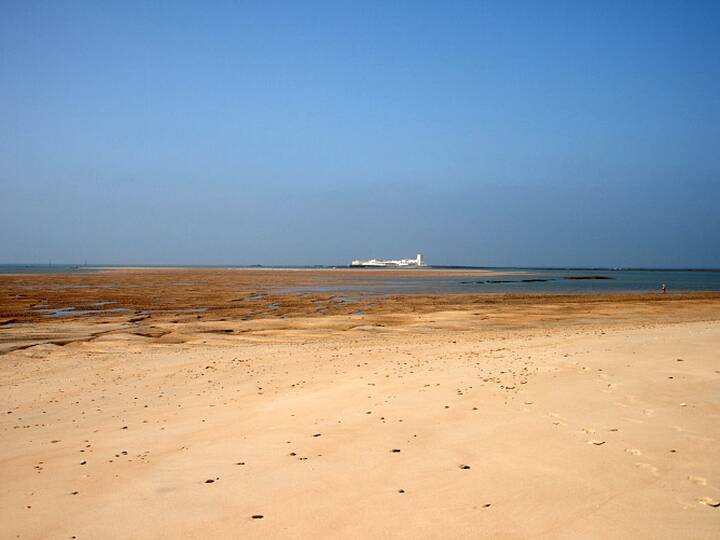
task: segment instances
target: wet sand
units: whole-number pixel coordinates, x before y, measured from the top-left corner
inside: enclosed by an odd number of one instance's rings
[[[0,385],[0,538],[275,538],[279,537],[378,538],[715,538],[720,527],[720,469],[716,454],[720,435],[720,294],[580,296],[414,295],[364,298],[349,305],[329,295],[271,294],[275,285],[312,283],[317,272],[195,271],[141,270],[60,276],[1,276],[0,281],[11,293],[0,297]],[[98,303],[132,311],[49,317],[45,310]]]

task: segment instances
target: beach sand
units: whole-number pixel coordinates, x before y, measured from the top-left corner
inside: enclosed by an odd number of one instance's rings
[[[403,296],[367,299],[351,307],[324,295],[268,295],[268,284],[307,281],[309,276],[240,272],[228,286],[228,274],[213,271],[186,273],[188,286],[177,289],[178,273],[156,270],[99,273],[85,276],[2,276],[3,283],[18,288],[0,303],[0,440],[0,538],[624,538],[717,538],[720,530],[720,296],[711,294],[599,297]],[[28,306],[80,305],[98,300],[115,301],[133,311],[52,319],[28,312]]]

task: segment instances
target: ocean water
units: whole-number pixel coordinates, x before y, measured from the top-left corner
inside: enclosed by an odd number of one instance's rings
[[[88,270],[84,268],[76,265],[32,265],[13,264],[9,265],[0,265],[0,274],[43,274],[64,273],[86,271]]]
[[[558,294],[648,292],[660,291],[663,282],[669,292],[690,291],[720,291],[720,271],[626,270],[574,269],[570,270],[528,269],[493,269],[499,274],[488,277],[460,275],[441,276],[423,275],[420,270],[417,275],[390,277],[381,274],[373,275],[372,270],[358,270],[357,278],[338,279],[331,276],[316,280],[315,284],[300,288],[284,289],[288,292],[310,292],[340,294],[366,294],[371,293],[391,294],[414,293],[440,294],[445,293],[549,293]]]

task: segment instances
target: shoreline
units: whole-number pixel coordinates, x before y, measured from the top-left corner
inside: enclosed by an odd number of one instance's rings
[[[195,309],[195,318],[251,319],[285,317],[364,314],[377,314],[394,311],[412,311],[429,312],[440,309],[471,309],[473,304],[504,303],[556,303],[714,301],[720,298],[720,292],[638,292],[589,290],[581,293],[534,291],[495,292],[486,290],[426,292],[403,288],[403,281],[387,290],[376,290],[386,277],[399,278],[417,275],[412,270],[373,270],[368,273],[344,270],[240,270],[151,269],[143,270],[115,269],[114,270],[71,274],[15,274],[0,276],[0,284],[6,293],[0,296],[0,321],[18,323],[51,322],[56,319],[71,320],[125,320],[143,316],[186,319]],[[438,280],[443,276],[484,278],[494,274],[486,272],[469,273],[462,271],[427,274],[424,269],[422,274]]]
[[[149,344],[184,343],[203,337],[256,340],[272,334],[274,339],[290,339],[298,333],[317,337],[339,332],[375,332],[412,331],[416,326],[441,331],[451,329],[481,333],[522,329],[583,328],[602,325],[606,328],[639,324],[670,324],[720,320],[720,293],[669,294],[567,295],[451,295],[367,295],[350,300],[336,295],[292,294],[282,295],[251,292],[233,295],[232,302],[214,301],[199,307],[197,295],[174,298],[168,303],[147,302],[152,289],[138,288],[133,290],[137,297],[124,297],[125,305],[135,305],[130,309],[113,302],[81,304],[76,311],[63,305],[53,311],[49,302],[40,312],[0,312],[0,354],[42,345],[64,346],[72,343],[91,342],[101,337],[119,340],[141,340]]]

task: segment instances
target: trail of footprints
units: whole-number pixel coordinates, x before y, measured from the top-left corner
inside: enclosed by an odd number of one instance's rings
[[[583,427],[573,430],[585,436],[585,442],[590,445],[597,446],[604,446],[608,441],[592,436],[598,433],[594,429]],[[658,478],[661,474],[659,468],[655,465],[646,461],[638,461],[633,464],[638,469]],[[720,492],[720,489],[709,485],[706,477],[695,475],[688,475],[685,480],[697,486],[710,488],[716,493]],[[720,497],[704,495],[696,497],[698,503],[714,508],[720,508]],[[569,423],[568,419],[556,412],[549,412],[548,416],[552,424],[559,427],[567,427]],[[643,452],[638,448],[625,448],[624,452],[635,458],[643,457]],[[617,406],[628,408],[636,404],[638,399],[634,396],[627,396],[628,403],[616,402]],[[644,416],[651,419],[656,417],[656,411],[650,408],[643,408],[639,411]],[[607,383],[602,392],[613,392],[618,386],[613,383]],[[643,424],[642,420],[626,416],[623,420],[636,424]],[[678,426],[668,426],[675,431],[682,432],[682,428]],[[606,432],[618,432],[619,428],[609,428]],[[600,379],[607,380],[607,374],[600,374]],[[667,451],[672,454],[677,453],[676,449],[671,448]],[[679,407],[686,407],[687,403],[679,403]],[[676,359],[677,362],[682,362],[682,359]],[[667,379],[675,379],[672,375]],[[583,366],[581,370],[587,370]]]

